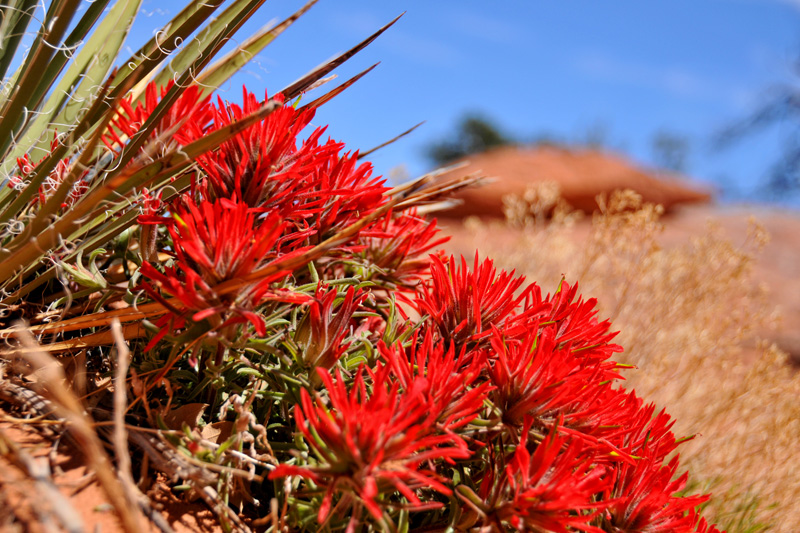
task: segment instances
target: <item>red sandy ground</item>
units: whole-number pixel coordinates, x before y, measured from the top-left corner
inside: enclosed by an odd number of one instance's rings
[[[49,461],[53,479],[60,492],[67,497],[72,507],[77,511],[84,526],[83,531],[108,533],[121,530],[118,520],[103,491],[83,464],[81,454],[69,445],[63,443],[53,452],[51,441],[35,429],[6,420],[8,413],[0,408],[0,429],[21,448],[38,461]],[[2,495],[0,517],[0,531],[26,531],[32,533],[42,533],[61,529],[47,529],[38,518],[37,513],[51,505],[37,490],[33,481],[20,469],[0,455],[0,489]],[[144,487],[144,491],[151,490],[150,495],[155,507],[161,507],[163,515],[176,533],[201,532],[217,532],[222,531],[213,515],[202,502],[187,503],[170,494],[164,483],[160,482],[151,487]],[[14,529],[5,529],[9,507],[19,520]],[[158,533],[157,529],[148,523],[147,533]]]

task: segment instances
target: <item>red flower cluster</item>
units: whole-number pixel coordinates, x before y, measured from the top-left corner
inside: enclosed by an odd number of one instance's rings
[[[609,358],[622,349],[614,344],[609,322],[598,320],[594,300],[582,301],[575,287],[563,282],[555,294],[543,297],[535,284],[525,286],[524,278],[494,270],[492,262],[475,260],[474,272],[452,258],[446,262],[433,255],[430,278],[413,302],[421,316],[420,329],[403,344],[379,345],[383,363],[362,367],[348,388],[340,373],[335,381],[324,371],[324,387],[314,403],[304,390],[302,404],[296,407],[297,428],[316,455],[315,461],[283,465],[271,474],[272,479],[299,474],[324,495],[319,519],[325,519],[334,504],[341,511],[364,506],[374,520],[385,520],[398,505],[421,510],[426,493],[455,494],[461,504],[459,526],[558,532],[718,532],[696,513],[708,496],[683,496],[687,475],[677,477],[679,440],[671,433],[672,419],[618,386],[620,367]],[[459,473],[445,481],[444,472]]]
[[[261,217],[246,205],[225,200],[203,201],[198,205],[186,197],[183,202],[173,204],[173,218],[167,224],[176,255],[175,267],[165,267],[163,273],[146,261],[140,272],[152,282],[143,286],[150,296],[164,304],[173,313],[164,317],[159,325],[183,328],[188,315],[196,322],[214,317],[213,327],[221,328],[248,320],[260,335],[266,334],[263,318],[253,311],[266,298],[302,302],[307,299],[302,295],[270,291],[273,282],[284,277],[288,273],[280,270],[261,278],[241,292],[231,295],[218,294],[214,288],[222,282],[244,278],[257,269],[268,265],[277,258],[283,224],[277,215]],[[162,292],[177,298],[184,309],[178,309],[162,297]],[[166,326],[153,340],[152,345],[169,332]],[[290,254],[302,253],[303,248],[295,248]]]
[[[313,117],[314,110],[299,111],[285,104],[217,148],[197,158],[198,168],[191,191],[160,207],[171,215],[159,216],[154,209],[158,202],[148,201],[139,223],[165,225],[171,242],[161,247],[175,255],[170,265],[160,266],[145,262],[140,272],[146,280],[142,288],[171,311],[157,323],[163,328],[151,346],[170,332],[178,332],[199,321],[209,320],[215,329],[249,321],[257,334],[264,335],[264,322],[258,307],[268,300],[312,301],[307,297],[269,289],[287,278],[288,272],[280,270],[261,276],[257,275],[278,260],[288,260],[329,238],[378,209],[386,200],[387,189],[380,178],[372,178],[370,163],[358,164],[358,154],[342,153],[343,145],[334,141],[320,142],[324,129],[317,129],[301,142],[297,138]],[[158,132],[178,130],[170,141],[182,146],[254,113],[266,103],[245,90],[242,106],[203,98],[197,90],[187,90],[159,123]],[[330,324],[318,324],[319,318],[330,315],[332,301],[319,295],[308,311],[308,338],[303,339],[309,364],[331,367],[343,352],[339,344],[347,330],[342,327],[364,297],[360,296],[347,304]],[[408,227],[403,214],[387,213],[338,246],[339,254],[350,255],[365,248],[365,240],[377,247],[397,247],[393,243]],[[159,93],[152,85],[148,87],[143,101],[134,105],[126,100],[105,143],[117,150],[125,141],[116,131],[133,138],[160,102]],[[413,242],[393,251],[393,262],[416,261],[421,265],[408,268],[408,274],[424,267],[416,256],[428,249],[436,231],[428,231]],[[216,289],[221,283],[252,278],[253,284],[233,293],[222,294]],[[334,263],[322,275],[329,279],[339,277]],[[321,330],[334,336],[322,341]],[[166,301],[165,296],[176,298],[179,303]],[[160,90],[161,99],[168,89]]]
[[[452,256],[446,265],[440,258],[434,256],[430,266],[432,282],[421,288],[420,295],[414,302],[420,312],[428,314],[441,337],[459,344],[476,342],[487,337],[493,328],[498,328],[510,335],[518,335],[524,331],[526,321],[541,310],[532,306],[527,308],[521,313],[517,312],[520,305],[529,295],[531,287],[525,288],[521,293],[517,293],[524,283],[524,277],[514,277],[514,273],[496,272],[491,260],[485,260],[481,264],[476,253],[472,272],[467,266],[466,260],[462,257],[458,265]]]
[[[281,465],[270,474],[270,479],[299,474],[325,490],[318,514],[319,523],[324,524],[332,510],[334,494],[341,493],[348,496],[340,499],[335,509],[340,515],[354,507],[352,517],[356,522],[360,517],[359,509],[363,505],[376,521],[382,519],[384,505],[392,505],[388,496],[397,491],[408,500],[412,509],[420,510],[441,507],[441,503],[425,503],[418,496],[419,490],[430,490],[446,495],[452,494],[444,478],[425,466],[436,460],[451,460],[469,457],[466,444],[457,434],[437,432],[437,403],[423,393],[429,386],[425,378],[415,379],[409,389],[400,390],[398,383],[390,381],[388,372],[372,372],[362,367],[348,391],[340,372],[334,380],[327,370],[317,369],[328,394],[327,402],[320,397],[313,400],[304,388],[301,393],[302,403],[294,408],[298,428],[315,454],[317,465],[301,467],[285,464]],[[364,377],[365,372],[371,377],[371,392]]]
[[[199,158],[192,189],[164,206],[148,192],[139,223],[152,225],[148,238],[163,239],[159,250],[172,256],[165,264],[143,263],[144,291],[170,311],[158,321],[161,331],[149,345],[154,346],[169,332],[212,331],[231,342],[256,332],[269,347],[275,365],[262,374],[276,373],[280,398],[300,398],[293,413],[302,450],[283,454],[270,479],[296,476],[294,498],[306,498],[321,524],[352,529],[363,519],[387,528],[408,511],[426,511],[420,527],[538,531],[719,533],[697,514],[706,496],[682,496],[687,477],[678,475],[677,445],[670,418],[619,386],[621,367],[610,359],[619,350],[608,321],[598,320],[595,300],[582,300],[576,286],[562,282],[554,294],[543,297],[540,288],[475,256],[472,269],[465,260],[425,254],[438,244],[435,225],[413,212],[380,212],[356,236],[341,231],[375,213],[388,199],[383,180],[371,177],[371,167],[334,140],[321,141],[322,128],[299,140],[314,113],[283,104],[261,121]],[[207,100],[190,91],[183,94],[179,107],[162,120],[157,131],[178,131],[169,141],[184,144],[259,111],[265,103],[245,90],[242,106]],[[159,102],[153,87],[137,108],[128,102],[113,125],[125,136],[133,137]],[[420,319],[396,325],[394,298],[406,299]],[[301,269],[309,250],[330,238],[328,253]],[[268,313],[290,325],[277,331],[264,320]],[[114,133],[108,143],[115,148],[126,141]],[[304,379],[282,379],[291,372],[305,375]]]
[[[44,179],[36,194],[30,200],[29,207],[44,205],[47,201],[62,185],[65,179],[69,176],[72,167],[69,157],[58,161],[55,166]],[[42,163],[48,156],[43,157],[38,163],[32,163],[29,154],[17,158],[18,173],[9,177],[7,186],[22,191],[27,185],[26,179],[34,174],[36,167]],[[77,202],[89,188],[87,178],[89,171],[85,170],[73,182],[60,206],[61,209],[69,208]],[[52,152],[56,149],[58,142],[58,137],[56,133],[50,147]]]
[[[453,343],[446,346],[444,342],[435,340],[429,329],[420,340],[420,333],[416,333],[409,348],[404,348],[396,344],[388,347],[381,342],[380,353],[385,360],[392,377],[405,391],[415,391],[436,408],[434,414],[441,429],[451,431],[464,426],[476,418],[490,389],[490,384],[485,381],[476,385],[485,364],[485,358],[476,357],[466,362],[465,350],[460,350],[457,356]]]
[[[499,495],[492,495],[503,502],[496,506],[492,519],[501,527],[506,522],[523,531],[535,531],[542,530],[560,533],[567,533],[571,528],[592,533],[602,533],[603,529],[590,525],[609,503],[593,498],[611,487],[612,480],[606,467],[594,463],[592,451],[579,441],[572,441],[560,436],[556,427],[538,444],[532,454],[527,450],[529,432],[532,420],[528,420],[524,426],[521,439],[506,469],[501,483],[492,487],[495,491],[505,489],[511,492],[508,500]]]

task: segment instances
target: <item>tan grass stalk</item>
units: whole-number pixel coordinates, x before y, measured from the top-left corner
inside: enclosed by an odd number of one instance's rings
[[[126,498],[125,491],[119,479],[114,473],[114,468],[97,434],[93,428],[91,419],[85,413],[79,400],[65,385],[65,375],[59,362],[43,351],[37,350],[38,344],[32,335],[24,325],[18,325],[15,335],[26,349],[17,354],[32,366],[39,374],[44,393],[53,403],[59,416],[66,420],[70,431],[84,454],[88,465],[94,472],[110,503],[116,512],[125,533],[137,533],[142,531],[144,523],[135,501],[131,502]]]

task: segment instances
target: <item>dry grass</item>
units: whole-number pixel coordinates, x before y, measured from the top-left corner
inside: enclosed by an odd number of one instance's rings
[[[773,348],[757,345],[757,333],[767,331],[776,319],[765,289],[753,278],[751,266],[769,237],[754,221],[743,243],[735,244],[726,239],[719,228],[709,225],[703,236],[669,249],[659,247],[661,209],[643,202],[632,192],[615,193],[589,224],[575,224],[579,217],[559,200],[558,190],[547,184],[506,202],[507,223],[503,229],[468,220],[477,248],[506,268],[515,268],[551,291],[562,277],[580,281],[583,294],[598,297],[601,316],[612,318],[625,352],[620,358],[639,367],[626,373],[628,385],[644,397],[664,407],[677,419],[676,433],[699,436],[682,449],[683,462],[699,486],[716,494],[706,514],[731,532],[760,531],[800,532],[800,463],[797,459],[800,431],[800,375],[786,364],[786,355]],[[515,235],[514,241],[498,244],[500,232]]]

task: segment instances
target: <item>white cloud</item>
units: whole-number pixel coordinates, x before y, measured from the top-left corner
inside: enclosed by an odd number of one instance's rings
[[[796,9],[800,10],[800,0],[772,0],[772,1],[788,5],[793,7]]]
[[[753,98],[749,91],[699,75],[682,67],[645,64],[621,60],[595,51],[579,54],[573,62],[576,69],[585,75],[599,80],[621,84],[661,90],[678,97],[701,100],[724,100],[737,108],[745,105]]]

